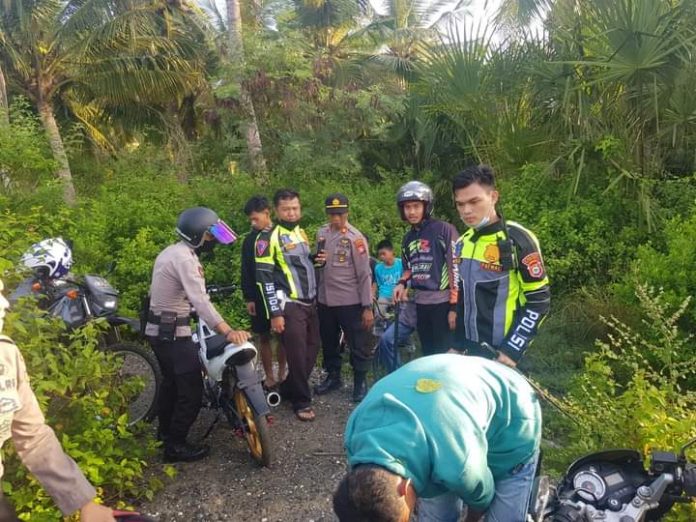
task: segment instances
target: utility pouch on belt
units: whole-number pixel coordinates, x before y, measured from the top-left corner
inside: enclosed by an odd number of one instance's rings
[[[158,339],[162,341],[170,342],[175,340],[176,336],[177,318],[176,312],[166,311],[162,311],[160,315],[159,330]]]

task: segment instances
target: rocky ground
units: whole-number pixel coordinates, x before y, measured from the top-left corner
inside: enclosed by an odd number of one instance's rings
[[[346,383],[343,389],[315,399],[316,421],[302,422],[296,419],[289,405],[284,403],[274,409],[271,436],[275,447],[272,468],[261,468],[253,462],[248,453],[245,441],[235,436],[222,418],[206,441],[212,447],[211,456],[200,462],[175,465],[178,473],[152,501],[137,508],[160,521],[250,521],[265,522],[288,521],[334,521],[331,504],[332,493],[346,470],[346,463],[342,448],[342,438],[346,420],[353,407],[350,398],[353,383]],[[215,417],[214,411],[203,410],[191,434],[192,439],[203,436]]]

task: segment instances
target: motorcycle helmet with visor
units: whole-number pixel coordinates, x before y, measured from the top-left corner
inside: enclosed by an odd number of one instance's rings
[[[203,245],[205,238],[205,233],[208,232],[214,237],[217,242],[225,245],[230,244],[237,240],[237,234],[222,220],[218,216],[213,210],[205,207],[195,207],[184,210],[179,216],[177,223],[176,232],[187,244],[193,248],[198,248]]]

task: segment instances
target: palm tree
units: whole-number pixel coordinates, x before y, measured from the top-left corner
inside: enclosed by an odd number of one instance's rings
[[[262,147],[262,143],[254,106],[251,96],[244,84],[238,79],[240,105],[243,115],[243,132],[247,145],[252,171],[258,174],[265,174],[267,169]],[[240,70],[245,61],[243,38],[242,14],[240,0],[226,0],[227,11],[228,49],[228,61]]]
[[[2,63],[0,61],[0,126],[5,126],[9,125],[9,105],[5,77],[3,71]]]
[[[76,197],[68,158],[55,114],[58,106],[73,107],[84,116],[89,114],[95,117],[102,115],[105,107],[133,103],[144,105],[165,102],[191,90],[202,81],[202,71],[196,60],[186,60],[188,54],[179,41],[162,32],[162,6],[142,0],[5,0],[4,10],[0,15],[0,65],[4,65],[11,89],[26,96],[36,107],[47,135],[58,169],[55,176],[63,182],[65,203],[73,204]],[[181,35],[186,33],[185,26],[173,29]],[[97,132],[97,128],[88,122],[88,129]]]

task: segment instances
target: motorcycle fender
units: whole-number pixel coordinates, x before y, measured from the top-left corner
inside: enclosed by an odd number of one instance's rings
[[[264,391],[253,363],[247,363],[247,364],[235,367],[238,380],[238,386],[246,396],[251,406],[257,415],[265,415],[270,413],[270,408],[267,403]]]

